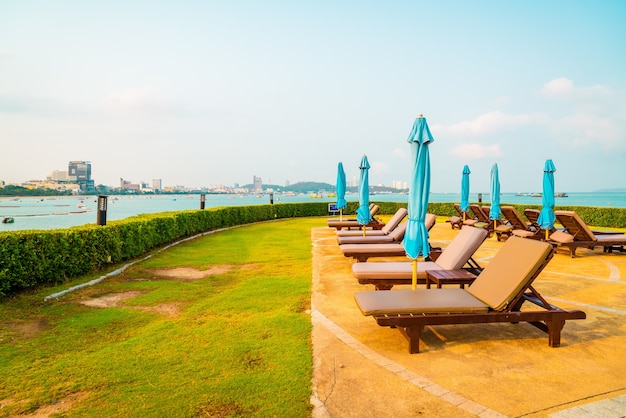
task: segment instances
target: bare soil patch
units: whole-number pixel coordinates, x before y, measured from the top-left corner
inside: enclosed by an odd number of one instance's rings
[[[41,318],[36,320],[27,322],[15,322],[7,323],[6,326],[12,333],[17,334],[20,338],[25,339],[33,338],[39,335],[41,332],[51,328],[51,326],[46,318]]]
[[[182,281],[193,281],[202,279],[214,275],[224,274],[234,269],[245,270],[250,270],[258,268],[255,264],[249,264],[240,266],[223,264],[225,265],[213,265],[204,270],[190,267],[180,267],[165,269],[159,269],[149,270],[149,272],[158,276],[176,279]]]
[[[45,418],[57,414],[62,414],[70,410],[74,404],[81,401],[89,395],[89,392],[78,392],[69,395],[59,400],[57,400],[53,403],[40,406],[38,409],[31,413],[13,415],[17,417],[30,418]],[[21,400],[17,402],[10,398],[6,399],[0,401],[0,409],[18,404],[19,405],[23,405],[29,402],[29,399]]]
[[[146,312],[153,312],[170,317],[177,317],[180,313],[180,305],[176,303],[168,303],[152,306],[124,306],[122,302],[140,296],[143,292],[135,291],[126,291],[128,292],[112,293],[80,301],[83,305],[95,308],[126,307],[125,308],[135,309]]]
[[[128,292],[114,293],[106,294],[101,296],[83,300],[79,302],[83,305],[96,308],[101,308],[116,307],[120,306],[121,302],[140,296],[143,292],[135,291],[126,291]]]

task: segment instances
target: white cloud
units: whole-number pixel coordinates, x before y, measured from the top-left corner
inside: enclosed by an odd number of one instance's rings
[[[468,136],[489,135],[501,132],[506,132],[518,129],[521,127],[539,124],[545,122],[545,117],[539,114],[528,114],[512,115],[504,113],[500,111],[492,111],[479,116],[473,120],[460,122],[456,124],[448,126],[437,125],[435,130],[439,133],[455,136]]]
[[[553,98],[569,100],[583,101],[599,99],[607,99],[613,96],[613,92],[609,87],[602,85],[595,85],[584,87],[576,87],[573,81],[565,77],[561,77],[551,80],[545,84],[540,91],[541,95],[548,98]]]
[[[370,171],[374,174],[379,175],[387,173],[389,170],[389,164],[378,161],[374,161],[374,162],[370,161]]]
[[[462,144],[450,150],[451,154],[461,159],[468,160],[475,160],[487,158],[492,158],[499,157],[503,154],[498,144],[490,145],[485,145],[475,143],[471,144]]]
[[[621,151],[626,150],[626,139],[623,125],[616,123],[616,121],[594,115],[586,114],[570,115],[555,121],[552,125],[552,129],[556,136],[559,137],[564,145],[584,148],[589,147],[598,147],[605,151]]]

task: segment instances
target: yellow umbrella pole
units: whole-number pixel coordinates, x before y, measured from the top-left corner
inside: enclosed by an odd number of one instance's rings
[[[362,228],[363,230],[363,235],[365,238],[366,234],[366,227],[364,224]]]
[[[545,240],[548,241],[549,239],[549,230],[545,229]]]
[[[415,259],[413,260],[412,271],[412,290],[414,290],[416,289],[417,279],[417,259]]]

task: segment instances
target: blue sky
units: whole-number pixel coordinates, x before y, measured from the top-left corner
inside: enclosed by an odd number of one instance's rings
[[[0,0],[0,181],[13,182],[44,178],[54,170],[65,170],[69,160],[90,160],[95,184],[118,185],[120,176],[134,182],[161,178],[164,185],[185,185],[190,187],[252,183],[253,174],[274,185],[304,181],[335,182],[337,162],[342,161],[349,179],[357,176],[361,155],[369,156],[371,184],[409,181],[410,165],[407,138],[416,115],[424,114],[436,141],[430,147],[433,192],[459,192],[463,165],[471,167],[471,192],[488,192],[490,167],[498,162],[502,192],[540,191],[544,159],[554,160],[556,191],[573,192],[626,187],[626,2],[622,1],[354,1],[74,1]]]

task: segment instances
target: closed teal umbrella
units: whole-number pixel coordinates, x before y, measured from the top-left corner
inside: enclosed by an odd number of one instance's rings
[[[403,244],[407,257],[413,259],[412,289],[416,288],[417,260],[419,256],[427,257],[430,253],[429,236],[428,231],[425,225],[425,220],[428,208],[428,203],[430,188],[430,173],[429,144],[434,141],[427,124],[427,120],[421,114],[415,121],[408,139],[410,145],[412,168],[408,200],[408,222],[404,237]]]
[[[555,191],[554,182],[554,173],[556,169],[551,159],[547,159],[544,166],[543,184],[542,207],[537,222],[546,232],[546,241],[548,238],[549,231],[554,227],[555,217],[554,211],[555,203],[555,199],[554,195]]]
[[[498,168],[497,163],[492,166],[491,173],[491,206],[489,216],[490,219],[494,221],[494,231],[496,226],[497,220],[500,219],[501,214],[500,203],[500,186]]]
[[[359,224],[363,225],[363,235],[365,235],[365,226],[370,223],[371,219],[372,219],[369,207],[369,188],[368,171],[370,167],[367,156],[363,155],[359,168],[360,170],[359,195],[359,206],[357,210],[357,220]]]
[[[469,211],[469,195],[470,183],[469,174],[471,173],[468,165],[465,165],[462,172],[461,193],[461,199],[460,208],[463,212],[463,216],[465,219],[465,213]]]
[[[346,185],[346,179],[344,170],[342,162],[338,162],[338,168],[336,186],[337,201],[336,204],[337,207],[340,211],[340,220],[342,220],[342,210],[348,205],[345,199]]]

